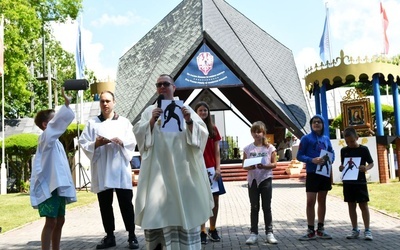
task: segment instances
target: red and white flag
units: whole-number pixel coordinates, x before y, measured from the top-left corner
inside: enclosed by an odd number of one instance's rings
[[[0,76],[3,76],[4,70],[4,17],[2,14],[0,22]]]
[[[388,19],[385,9],[383,7],[382,2],[380,2],[380,11],[382,18],[383,29],[384,47],[384,54],[388,54],[389,48],[389,44],[388,40],[387,33],[386,33],[389,22]]]

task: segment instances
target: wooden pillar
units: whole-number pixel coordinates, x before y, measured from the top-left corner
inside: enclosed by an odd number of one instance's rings
[[[377,144],[378,160],[379,173],[379,177],[380,183],[387,183],[389,182],[389,178],[388,163],[387,150],[386,145],[381,144]]]

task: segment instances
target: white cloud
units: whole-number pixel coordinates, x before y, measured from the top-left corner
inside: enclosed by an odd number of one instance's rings
[[[311,67],[315,67],[315,64],[321,62],[320,56],[319,55],[319,51],[315,51],[317,50],[315,48],[307,47],[308,48],[304,48],[296,55],[295,56],[295,60],[298,73],[301,82],[304,82],[305,70]]]
[[[126,15],[109,15],[108,13],[104,13],[99,19],[95,20],[94,20],[90,23],[95,27],[102,27],[107,25],[118,26],[125,26],[137,23],[144,23],[148,22],[148,20],[139,16],[132,12],[127,12]]]
[[[330,40],[333,52],[333,57],[339,56],[339,51],[343,49],[346,55],[366,57],[382,53],[383,49],[383,29],[382,18],[380,12],[380,6],[378,1],[352,0],[353,1],[343,0],[338,0],[329,2],[329,11],[331,34]],[[400,27],[400,21],[397,17],[400,10],[400,2],[393,0],[383,2],[383,7],[385,8],[389,21],[387,33],[389,41],[389,56],[399,54],[400,44],[400,34],[396,27]]]
[[[109,78],[114,79],[116,74],[116,68],[108,68],[103,66],[100,59],[100,54],[103,52],[104,48],[103,44],[99,43],[92,43],[92,32],[82,27],[81,31],[82,41],[82,50],[84,54],[86,67],[90,70],[94,71],[96,77],[100,80],[105,80]],[[69,21],[64,24],[56,23],[52,24],[53,29],[53,33],[56,39],[60,42],[62,47],[67,51],[75,55],[77,32],[77,21]]]

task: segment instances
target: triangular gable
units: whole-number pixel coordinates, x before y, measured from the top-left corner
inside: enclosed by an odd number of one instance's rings
[[[185,89],[208,88],[216,88],[237,86],[241,86],[243,85],[239,79],[236,76],[214,52],[207,45],[203,43],[202,45],[195,54],[190,60],[188,64],[176,80],[175,83],[177,89]]]
[[[236,87],[218,87],[223,95],[251,122],[262,120],[276,122],[268,122],[271,133],[283,127],[287,128],[294,134],[299,137],[310,131],[308,124],[310,116],[291,50],[284,46],[242,14],[223,0],[184,0],[165,17],[126,53],[121,58],[119,62],[116,84],[116,98],[119,102],[115,109],[120,115],[125,116],[135,124],[140,118],[141,112],[156,100],[157,94],[154,85],[158,75],[166,73],[179,81],[179,76],[184,76],[184,70],[199,51],[203,43],[207,44],[240,80],[244,84]],[[174,93],[182,100],[188,99],[195,87],[178,88]]]
[[[210,107],[210,111],[214,111],[231,110],[231,108],[219,97],[212,91],[208,89],[204,89],[191,101],[190,105],[193,109],[198,102],[202,101],[206,102],[209,106]]]

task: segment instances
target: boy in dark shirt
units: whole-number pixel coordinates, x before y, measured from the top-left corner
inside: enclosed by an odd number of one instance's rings
[[[360,233],[357,224],[357,215],[356,208],[358,203],[362,212],[362,216],[365,228],[364,235],[364,240],[373,240],[372,234],[369,227],[370,225],[370,217],[368,205],[369,197],[367,186],[367,182],[365,174],[366,171],[371,169],[374,165],[371,155],[369,151],[368,147],[358,144],[358,137],[357,133],[353,127],[349,127],[344,130],[344,136],[347,146],[341,149],[341,164],[338,170],[342,171],[345,169],[344,162],[345,157],[353,159],[356,157],[362,158],[358,167],[359,171],[357,180],[343,180],[343,187],[344,201],[348,203],[349,213],[350,218],[353,228],[351,234],[346,237],[348,239],[355,239],[359,237]]]

